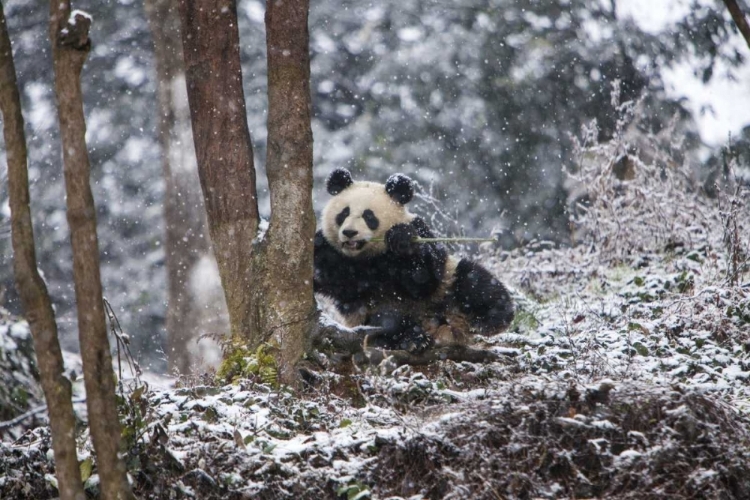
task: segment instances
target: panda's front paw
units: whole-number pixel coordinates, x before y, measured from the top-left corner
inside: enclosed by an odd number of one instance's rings
[[[384,328],[378,331],[368,334],[365,341],[365,348],[376,348],[388,350],[402,350],[414,354],[420,354],[436,344],[431,335],[418,325],[409,324],[404,326],[403,330],[394,331]]]
[[[403,336],[399,339],[398,346],[399,349],[407,351],[413,354],[419,354],[434,346],[435,343],[433,338],[419,326],[415,326],[409,331],[404,332]]]
[[[418,235],[416,230],[411,224],[396,224],[387,231],[385,237],[386,243],[388,250],[398,255],[410,255],[416,252],[418,243],[414,242]]]

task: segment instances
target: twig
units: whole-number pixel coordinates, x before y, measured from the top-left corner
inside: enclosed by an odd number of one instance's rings
[[[23,421],[37,414],[48,410],[48,405],[42,405],[32,409],[10,420],[0,422],[0,431],[2,431],[14,427],[19,424]],[[71,403],[81,403],[86,401],[86,397],[81,397],[77,398],[73,398]]]
[[[447,237],[427,238],[417,237],[412,240],[412,242],[417,243],[428,243],[447,242],[451,243],[472,242],[496,242],[499,240],[495,237],[491,238],[483,238],[461,237]],[[374,238],[368,241],[375,242],[384,242],[386,238]]]
[[[407,364],[414,366],[421,366],[430,364],[437,361],[448,360],[460,362],[484,363],[498,360],[505,356],[510,357],[514,354],[506,353],[500,354],[490,350],[476,349],[462,345],[453,345],[449,346],[432,348],[420,353],[413,353],[403,350],[387,350],[370,348],[365,353],[371,365],[377,365],[388,358],[398,366]]]
[[[140,385],[140,378],[141,370],[131,351],[129,337],[123,331],[119,321],[109,301],[103,296],[103,302],[105,306],[105,312],[108,318],[111,332],[116,341],[118,372],[118,384],[121,394],[124,394],[123,387],[122,362],[122,357],[121,350],[124,351],[125,357],[129,368],[135,380],[136,385]]]
[[[367,333],[373,332],[376,328],[368,327],[359,327],[351,329],[342,326],[332,322],[325,324],[319,322],[312,333],[311,340],[313,345],[317,347],[324,347],[328,343],[335,351],[342,351],[351,354],[362,352],[363,348],[363,341]]]

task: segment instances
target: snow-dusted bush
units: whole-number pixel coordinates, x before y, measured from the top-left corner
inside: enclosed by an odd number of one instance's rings
[[[733,165],[725,165],[720,175],[709,178],[710,186],[699,180],[695,159],[686,152],[681,122],[675,119],[657,134],[647,129],[648,118],[642,101],[632,101],[620,104],[618,90],[615,86],[613,103],[621,113],[613,139],[604,143],[598,143],[596,122],[583,129],[581,137],[574,140],[576,168],[568,172],[573,236],[573,243],[587,245],[609,262],[627,262],[647,253],[673,252],[677,255],[698,252],[705,257],[724,260],[723,265],[729,270],[733,258],[742,259],[741,265],[747,267],[747,256],[750,247],[750,187],[735,181]]]
[[[27,323],[11,316],[5,311],[0,308],[0,437],[13,436],[19,431],[19,426],[12,425],[12,419],[43,402],[43,395],[41,390],[31,334]],[[40,419],[21,422],[27,425],[39,425]]]

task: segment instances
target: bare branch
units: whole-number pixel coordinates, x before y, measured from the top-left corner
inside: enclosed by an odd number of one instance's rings
[[[736,0],[723,0],[729,11],[736,25],[746,42],[750,49],[750,27],[741,9]]]
[[[332,348],[333,350],[342,352],[348,354],[354,354],[363,352],[363,341],[367,333],[374,330],[368,327],[359,327],[351,329],[330,321],[324,323],[318,322],[311,335],[311,343],[314,347],[326,349]]]
[[[40,413],[49,412],[49,405],[41,405],[13,418],[9,420],[0,422],[0,431],[12,428],[18,425],[24,421]],[[72,403],[81,403],[86,401],[86,397],[80,397],[72,400]],[[59,464],[56,455],[56,468]]]
[[[450,360],[460,362],[486,363],[502,359],[501,355],[493,351],[473,348],[463,345],[450,345],[452,346],[437,347],[426,350],[420,353],[411,353],[407,351],[399,350],[368,349],[366,354],[370,364],[375,365],[379,364],[388,358],[398,366],[406,364],[416,366],[424,366],[439,361]]]
[[[336,353],[350,355],[364,354],[370,365],[377,365],[388,358],[397,365],[407,365],[424,366],[440,360],[465,361],[479,363],[485,363],[499,360],[512,355],[502,354],[489,350],[477,349],[462,345],[438,346],[419,353],[412,353],[401,350],[387,350],[370,348],[365,351],[363,347],[363,341],[368,333],[372,333],[376,329],[369,327],[358,327],[353,329],[345,328],[335,322],[318,323],[311,336],[313,347],[325,350],[332,350]]]

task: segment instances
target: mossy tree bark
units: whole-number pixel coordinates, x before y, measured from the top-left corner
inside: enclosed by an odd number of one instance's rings
[[[188,345],[199,337],[200,309],[190,288],[190,275],[201,258],[211,253],[206,216],[198,175],[186,90],[181,31],[177,0],[145,0],[145,6],[154,42],[159,109],[159,135],[162,152],[163,173],[165,181],[164,209],[165,219],[165,252],[166,256],[168,301],[166,320],[168,343],[168,362],[170,371],[186,374],[191,372],[191,360]]]
[[[232,336],[243,339],[250,348],[269,341],[276,347],[281,382],[295,384],[297,379],[295,366],[305,350],[309,333],[316,320],[312,283],[313,269],[312,262],[315,225],[312,203],[312,135],[310,124],[308,0],[268,1],[266,14],[269,100],[267,169],[271,196],[271,220],[266,238],[258,238],[259,221],[252,147],[246,117],[239,52],[239,38],[235,2],[231,0],[180,0],[188,91],[198,164],[211,236],[218,263],[230,317]]]
[[[100,273],[95,207],[89,182],[90,166],[85,140],[85,123],[80,82],[80,74],[91,45],[88,36],[91,20],[89,16],[79,11],[71,12],[70,0],[51,0],[50,5],[50,23],[49,30],[53,53],[53,62],[64,167],[68,223],[70,227],[80,347],[82,358],[90,430],[97,457],[97,465],[101,481],[101,494],[104,499],[126,499],[133,498],[126,476],[125,465],[118,455],[120,447],[120,428],[115,397],[115,382],[105,320]]]
[[[37,269],[28,184],[27,153],[21,104],[11,46],[2,5],[0,3],[0,82],[0,109],[4,124],[4,134],[8,166],[9,195],[15,280],[22,304],[33,338],[43,388],[48,409],[59,494],[62,500],[85,500],[77,458],[75,436],[75,419],[71,399],[71,383],[63,374],[64,367],[54,314],[46,286]]]

